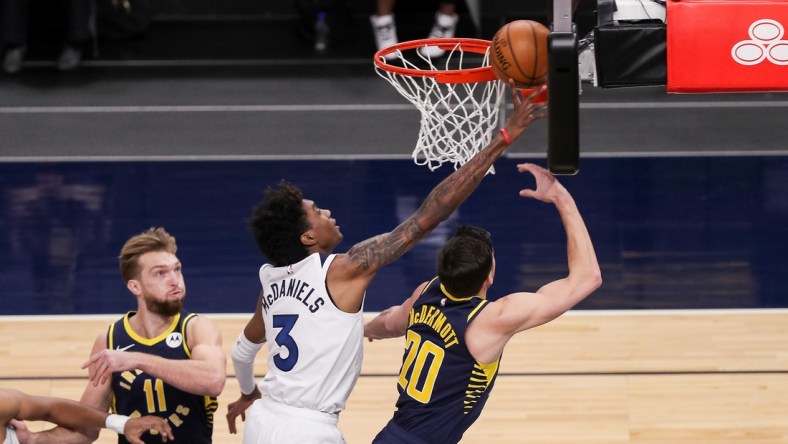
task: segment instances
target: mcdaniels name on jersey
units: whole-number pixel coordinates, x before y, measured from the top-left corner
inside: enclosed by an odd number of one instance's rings
[[[281,298],[288,297],[294,298],[299,301],[308,308],[311,313],[317,312],[325,303],[324,299],[320,297],[311,302],[310,299],[316,288],[301,280],[292,278],[290,279],[284,279],[280,282],[270,284],[270,293],[266,294],[263,299],[263,308],[266,314],[272,304]]]

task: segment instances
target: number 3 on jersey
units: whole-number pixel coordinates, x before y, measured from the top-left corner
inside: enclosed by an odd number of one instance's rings
[[[444,358],[445,350],[429,340],[422,341],[421,335],[408,329],[406,340],[406,354],[399,377],[398,382],[408,395],[420,402],[426,404],[430,400],[439,371]],[[429,366],[425,368],[425,364],[430,356],[432,356]]]
[[[290,334],[299,316],[297,315],[273,315],[273,327],[281,329],[274,339],[279,346],[287,348],[287,358],[282,358],[282,353],[275,355],[273,359],[276,367],[285,372],[292,370],[298,359],[298,347],[294,339]]]

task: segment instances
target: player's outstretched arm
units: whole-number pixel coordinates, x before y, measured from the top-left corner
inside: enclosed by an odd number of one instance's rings
[[[18,408],[17,419],[45,421],[73,429],[84,428],[103,428],[108,413],[70,400],[29,395],[14,390]]]
[[[553,320],[587,297],[600,287],[602,282],[601,272],[590,236],[575,201],[567,190],[545,168],[532,164],[519,164],[518,172],[528,172],[534,175],[537,185],[535,190],[525,189],[520,192],[521,196],[553,203],[558,211],[565,229],[567,240],[568,276],[544,286],[537,291],[537,306],[529,318],[515,328],[515,333]]]
[[[482,312],[474,323],[481,321],[479,326],[480,336],[484,335],[484,339],[472,353],[478,359],[488,359],[481,362],[491,362],[502,352],[504,344],[516,333],[548,322],[558,317],[594,292],[602,283],[600,270],[592,242],[584,222],[572,196],[545,168],[532,164],[519,164],[518,171],[532,173],[536,180],[536,188],[519,191],[521,196],[535,199],[554,204],[559,213],[564,226],[567,238],[567,252],[569,273],[566,277],[547,284],[534,293],[516,293],[500,298]],[[472,326],[474,334],[478,331]]]
[[[47,421],[72,430],[110,428],[120,433],[125,433],[128,440],[134,444],[145,444],[139,439],[142,434],[155,429],[161,436],[164,443],[173,438],[171,429],[166,420],[162,418],[149,416],[133,419],[120,415],[110,415],[106,412],[75,401],[59,398],[36,396],[28,395],[15,390],[8,390],[2,389],[0,393],[0,404],[5,405],[1,410],[9,410],[16,419]],[[26,442],[32,442],[32,436],[27,434],[20,437]],[[38,442],[47,442],[40,435]],[[110,424],[109,417],[116,421]],[[74,434],[74,438],[79,438],[79,434]],[[114,424],[122,427],[109,427]],[[50,442],[65,442],[60,440]],[[4,414],[0,416],[6,418]]]
[[[423,291],[428,282],[424,282],[417,287],[409,298],[401,305],[390,307],[365,324],[364,331],[364,336],[371,341],[374,340],[398,337],[403,336],[407,330],[409,314],[416,301]]]
[[[345,257],[338,257],[334,262],[329,273],[336,273],[350,279],[364,277],[354,284],[359,288],[332,288],[332,293],[336,295],[348,293],[357,294],[365,289],[377,270],[395,260],[411,249],[419,241],[453,213],[477,187],[491,166],[532,122],[543,117],[544,102],[533,103],[534,98],[543,91],[543,87],[524,98],[511,82],[514,111],[507,119],[504,126],[509,140],[502,134],[497,134],[488,145],[460,168],[447,177],[432,190],[417,210],[392,231],[363,241],[352,247]]]
[[[22,436],[19,436],[22,444],[52,443],[65,444],[84,444],[93,442],[99,437],[100,426],[96,427],[90,427],[84,426],[77,428],[71,428],[59,426],[54,428],[27,436],[23,440]],[[95,408],[102,412],[106,417],[111,401],[112,394],[110,382],[95,385],[89,382],[84,391],[80,400],[80,404]],[[106,349],[107,339],[106,333],[97,336],[90,353],[92,355]]]

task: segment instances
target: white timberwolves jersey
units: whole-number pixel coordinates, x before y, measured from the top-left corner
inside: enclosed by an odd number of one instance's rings
[[[335,256],[330,254],[321,265],[321,256],[316,253],[295,264],[277,268],[267,264],[262,266],[259,274],[263,289],[262,313],[268,344],[268,371],[260,385],[261,391],[273,400],[287,405],[331,413],[337,413],[344,409],[346,401],[359,376],[363,355],[363,309],[356,313],[346,313],[337,308],[329,296],[326,286],[326,273]]]

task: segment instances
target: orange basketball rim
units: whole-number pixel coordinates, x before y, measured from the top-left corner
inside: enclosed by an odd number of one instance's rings
[[[412,156],[415,163],[433,170],[448,162],[458,168],[482,149],[496,132],[505,86],[496,76],[489,62],[491,41],[463,38],[442,38],[406,41],[378,51],[374,56],[375,69],[377,74],[389,82],[397,91],[417,108],[421,115],[419,135]],[[418,48],[436,46],[446,52],[440,57],[425,56]]]
[[[396,53],[402,54],[408,51],[414,51],[427,46],[436,46],[450,54],[458,51],[483,55],[487,54],[492,43],[488,40],[465,38],[433,38],[427,39],[413,40],[399,43],[377,51],[374,56],[374,62],[378,68],[401,75],[416,77],[428,77],[433,78],[439,83],[468,83],[489,82],[497,79],[490,65],[471,68],[449,69],[420,69],[413,64],[406,63],[403,67],[388,63],[385,57]],[[424,56],[417,55],[416,57],[424,59]]]

